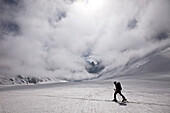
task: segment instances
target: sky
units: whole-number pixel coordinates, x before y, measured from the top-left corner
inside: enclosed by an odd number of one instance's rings
[[[106,69],[110,67],[114,68],[126,64],[131,59],[137,57],[141,57],[153,51],[154,50],[164,46],[170,44],[170,0],[93,0],[0,0],[0,70],[0,74],[15,75],[20,74],[34,76],[42,76],[64,78],[77,80],[91,78],[98,76],[97,74],[91,74],[87,72],[86,67],[88,63],[86,62],[90,59],[101,63]]]

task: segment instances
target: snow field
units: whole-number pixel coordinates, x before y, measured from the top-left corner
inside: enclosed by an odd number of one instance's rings
[[[169,105],[170,97],[170,89],[167,82],[162,82],[142,80],[137,80],[123,79],[119,81],[121,81],[123,88],[122,93],[126,96],[129,101],[128,103],[122,104],[111,102],[113,89],[113,85],[112,81],[102,81],[104,82],[97,81],[81,83],[63,83],[63,85],[58,86],[58,84],[49,85],[48,87],[45,85],[39,85],[38,88],[34,87],[28,88],[28,86],[22,89],[18,89],[4,90],[0,92],[0,113],[33,113],[37,112],[42,113],[147,113],[169,113],[170,109],[170,103]]]

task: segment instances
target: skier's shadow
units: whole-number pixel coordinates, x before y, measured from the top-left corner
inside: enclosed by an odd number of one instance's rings
[[[117,103],[121,106],[127,106],[127,104],[123,102],[119,102]]]
[[[115,102],[111,100],[104,100],[108,102],[113,102],[119,104],[121,106],[127,106],[127,103],[125,102],[119,102],[121,101]]]

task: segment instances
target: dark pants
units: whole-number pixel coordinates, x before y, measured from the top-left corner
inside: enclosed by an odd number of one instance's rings
[[[123,100],[127,99],[122,95],[121,90],[119,91],[115,91],[114,96],[115,101],[116,99],[116,94],[118,93],[122,96]]]

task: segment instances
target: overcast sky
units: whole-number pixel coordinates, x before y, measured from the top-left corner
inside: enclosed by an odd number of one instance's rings
[[[0,0],[0,73],[5,74],[14,75],[19,74],[35,76],[55,76],[60,78],[75,79],[82,79],[94,77],[98,75],[88,73],[85,68],[87,64],[87,59],[91,58],[101,62],[106,68],[110,66],[114,68],[121,65],[125,65],[131,58],[140,57],[158,48],[170,43],[170,0]]]

